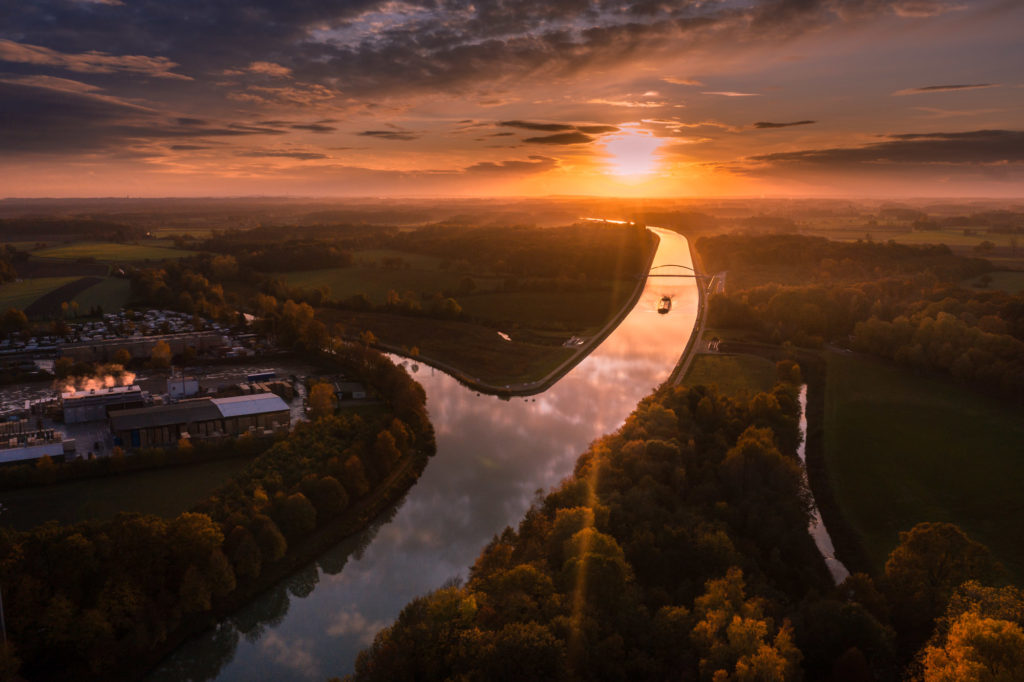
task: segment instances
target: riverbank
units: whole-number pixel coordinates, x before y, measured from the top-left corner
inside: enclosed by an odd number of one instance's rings
[[[652,232],[654,238],[647,256],[645,268],[626,304],[595,334],[575,349],[573,353],[545,375],[532,381],[501,385],[489,383],[478,377],[472,376],[463,369],[429,356],[420,354],[410,358],[407,348],[380,342],[373,344],[377,349],[403,356],[413,361],[427,365],[444,372],[468,388],[483,393],[505,396],[527,396],[536,395],[547,390],[577,365],[599,346],[634,308],[642,295],[647,282],[646,274],[650,271],[662,239],[658,235]]]
[[[365,497],[355,504],[340,517],[289,548],[289,552],[279,561],[264,568],[257,580],[237,589],[226,598],[218,602],[215,609],[187,621],[165,640],[164,644],[147,657],[109,679],[127,682],[139,679],[154,669],[171,654],[187,641],[215,627],[218,622],[231,615],[339,543],[365,530],[382,512],[399,501],[420,477],[430,458],[426,453],[415,453],[407,458],[379,485]]]
[[[695,324],[687,343],[667,382],[676,386],[680,385],[688,370],[695,354],[695,350],[703,335],[707,314],[707,286],[701,280],[705,275],[702,260],[698,251],[696,250],[694,240],[686,238],[691,258],[698,296],[698,309]]]

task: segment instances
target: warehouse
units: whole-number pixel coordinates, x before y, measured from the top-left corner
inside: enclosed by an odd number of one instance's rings
[[[184,400],[174,404],[119,411],[111,415],[111,427],[117,444],[127,448],[175,446],[181,439],[197,440],[237,436],[246,432],[264,435],[288,428],[290,424],[289,406],[278,396],[270,393],[230,398]]]

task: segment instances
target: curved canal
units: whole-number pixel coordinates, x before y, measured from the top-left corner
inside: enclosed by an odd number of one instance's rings
[[[150,682],[188,680],[319,680],[351,672],[358,652],[367,646],[379,629],[391,623],[408,600],[443,586],[445,582],[465,575],[481,549],[507,525],[516,525],[539,491],[550,488],[571,472],[575,460],[595,438],[618,428],[640,399],[669,377],[694,327],[699,299],[693,278],[650,277],[635,307],[601,345],[546,392],[527,398],[504,399],[476,393],[439,371],[420,366],[415,375],[427,391],[427,407],[436,430],[438,452],[407,496],[360,535],[343,542],[218,625],[216,629],[184,645],[147,678]],[[653,265],[692,264],[684,236],[652,227],[661,239]],[[662,296],[672,297],[671,311],[663,316],[656,311]]]

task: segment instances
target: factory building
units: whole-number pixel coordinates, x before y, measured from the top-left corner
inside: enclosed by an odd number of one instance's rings
[[[281,398],[272,393],[226,398],[203,398],[181,401],[175,404],[122,410],[112,414],[110,420],[116,444],[129,448],[174,446],[182,439],[212,439],[237,436],[247,432],[264,435],[290,427],[290,408]]]
[[[32,429],[26,419],[15,421],[0,422],[0,464],[17,463],[38,459],[46,455],[55,460],[63,460],[66,455],[74,452],[75,440],[66,440],[61,432],[50,429]]]
[[[64,415],[64,423],[71,424],[85,422],[106,420],[112,411],[143,406],[145,401],[140,387],[136,385],[109,387],[62,393],[61,398]]]

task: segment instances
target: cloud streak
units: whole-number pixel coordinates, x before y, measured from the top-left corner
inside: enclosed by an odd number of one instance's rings
[[[7,39],[0,39],[0,61],[54,67],[81,73],[101,73],[105,74],[119,72],[136,74],[159,78],[186,80],[192,80],[189,76],[171,72],[178,64],[165,57],[152,57],[141,55],[126,55],[118,56],[98,51],[92,51],[76,54],[63,53],[46,47],[15,42]]]
[[[800,120],[802,121],[788,122],[781,123],[779,122],[773,122],[761,121],[753,124],[754,128],[759,129],[774,129],[815,124],[817,122],[813,120]]]
[[[888,135],[885,141],[856,147],[843,147],[775,153],[750,157],[753,161],[770,164],[840,167],[865,166],[871,164],[964,164],[968,165],[1009,163],[1014,164],[1024,163],[1024,131],[1012,130],[977,130],[979,131],[900,134]]]
[[[977,84],[962,84],[936,85],[914,88],[905,89],[893,92],[893,96],[900,96],[922,94],[948,92],[983,89],[998,87],[998,84],[982,83]]]

